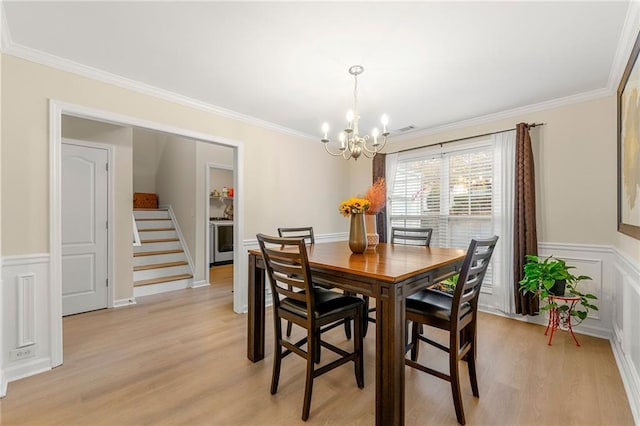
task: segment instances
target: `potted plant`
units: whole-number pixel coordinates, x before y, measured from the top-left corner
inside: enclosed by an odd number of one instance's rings
[[[582,280],[591,280],[591,277],[584,275],[575,276],[569,271],[575,267],[565,265],[565,261],[552,256],[542,259],[534,255],[526,255],[528,263],[524,265],[524,278],[519,282],[521,291],[535,294],[542,300],[547,300],[546,304],[540,307],[540,311],[546,311],[552,308],[556,308],[560,314],[566,316],[569,309],[568,305],[560,305],[556,303],[555,299],[548,296],[564,296],[568,291],[570,297],[579,297],[581,309],[574,309],[569,313],[580,320],[576,325],[581,323],[587,317],[589,310],[599,310],[593,302],[597,298],[594,294],[580,292],[577,287]]]

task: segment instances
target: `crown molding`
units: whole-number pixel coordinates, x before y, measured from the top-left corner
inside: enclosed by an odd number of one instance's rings
[[[625,20],[618,43],[611,68],[607,86],[612,93],[616,93],[620,80],[625,69],[638,34],[638,28],[640,25],[640,1],[634,0],[630,2]]]
[[[0,26],[3,53],[56,69],[72,73],[95,80],[127,89],[189,107],[266,129],[316,142],[317,137],[270,122],[198,100],[101,70],[15,43],[12,40],[2,0],[0,0]],[[615,94],[617,89],[617,82],[624,69],[630,51],[637,35],[636,30],[640,21],[640,0],[633,0],[630,4],[616,52],[608,81],[607,87],[512,109],[397,135],[393,135],[388,139],[390,144],[412,140],[431,135],[489,123],[503,119],[596,99]]]
[[[8,26],[3,24],[3,53],[56,69],[72,73],[88,78],[134,91],[146,95],[158,98],[185,106],[242,122],[277,132],[315,141],[317,139],[307,134],[260,119],[221,107],[210,104],[157,87],[88,66],[15,43],[11,39],[8,30],[4,31]]]
[[[564,106],[596,99],[612,95],[615,92],[607,88],[602,88],[573,95],[503,111],[460,121],[446,124],[408,133],[403,135],[393,136],[393,139],[389,139],[389,143],[401,142],[405,141],[414,140],[421,137],[462,129],[468,127],[491,123],[500,120]]]

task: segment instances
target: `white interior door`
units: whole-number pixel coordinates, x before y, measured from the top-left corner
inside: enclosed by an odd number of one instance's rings
[[[63,315],[67,315],[99,309],[107,307],[108,301],[108,246],[108,153],[106,149],[63,142],[62,147],[62,297]]]

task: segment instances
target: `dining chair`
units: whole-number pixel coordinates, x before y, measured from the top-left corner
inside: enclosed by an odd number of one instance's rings
[[[414,245],[429,246],[433,232],[433,228],[425,228],[421,227],[417,228],[397,227],[392,227],[391,232],[391,237],[390,239],[392,244],[401,243],[399,244]]]
[[[303,238],[307,244],[315,244],[315,240],[314,236],[313,227],[281,227],[277,229],[280,237],[285,238],[292,238],[296,237],[299,238]]]
[[[277,229],[279,237],[288,238],[303,238],[307,244],[315,244],[315,240],[314,236],[313,227],[280,227]],[[292,328],[292,322],[288,321],[287,323],[286,336],[289,337],[291,336]]]
[[[323,374],[350,361],[354,363],[356,383],[359,389],[364,387],[363,349],[362,322],[364,303],[361,298],[345,295],[313,285],[311,272],[308,261],[306,244],[299,238],[282,238],[258,234],[257,237],[265,264],[273,299],[274,337],[275,348],[271,389],[271,394],[277,393],[282,359],[292,353],[299,355],[307,361],[306,376],[302,420],[306,421],[309,417],[313,380]],[[353,352],[348,352],[321,339],[322,333],[348,319],[354,320]],[[305,329],[306,336],[294,343],[282,338],[281,319],[289,321]],[[327,348],[341,357],[316,368],[316,355],[322,347]],[[302,349],[306,344],[306,350]]]
[[[429,246],[433,232],[433,228],[421,228],[391,227],[391,236],[390,240],[392,244],[419,245],[422,246]],[[364,295],[366,315],[367,317],[364,326],[364,335],[366,336],[368,329],[368,322],[375,323],[376,321],[375,317],[368,314],[376,312],[376,307],[369,308],[369,297]]]
[[[313,227],[281,227],[277,229],[280,237],[287,238],[303,238],[307,244],[315,244],[315,240]],[[346,338],[351,340],[351,326],[349,321],[346,321],[344,325]],[[286,336],[290,338],[292,331],[292,322],[287,322]],[[314,284],[327,289],[334,288],[331,285],[323,283],[316,283]]]
[[[499,236],[494,236],[487,239],[472,239],[468,248],[453,295],[430,289],[423,290],[406,298],[406,319],[412,323],[411,332],[411,340],[407,346],[410,351],[410,359],[405,359],[406,365],[450,382],[457,421],[463,426],[465,422],[460,387],[459,360],[467,360],[472,392],[475,397],[479,397],[476,373],[477,341],[477,312],[480,289]],[[429,344],[449,354],[449,375],[418,363],[419,345],[421,341]],[[421,324],[450,332],[447,346],[418,333]]]

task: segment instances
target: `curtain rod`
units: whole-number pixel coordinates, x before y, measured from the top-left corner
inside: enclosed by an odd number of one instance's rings
[[[442,145],[455,142],[476,138],[486,136],[502,133],[510,131],[517,129],[515,128],[506,129],[477,135],[459,138],[430,144],[417,147],[410,148],[398,151],[396,151],[397,153],[406,152],[414,150],[420,149],[431,146],[440,145],[442,148]],[[539,126],[545,125],[545,123],[527,123],[527,128],[533,128]]]

